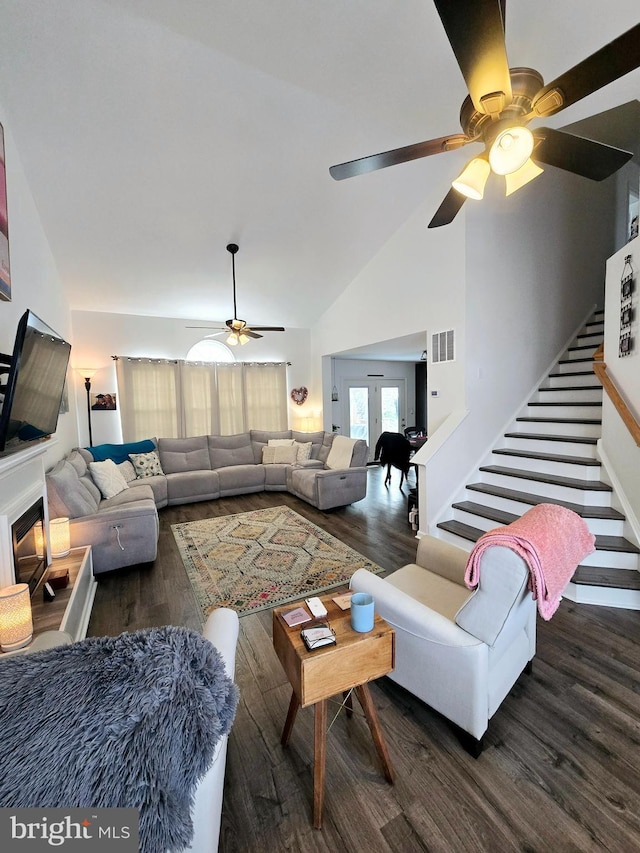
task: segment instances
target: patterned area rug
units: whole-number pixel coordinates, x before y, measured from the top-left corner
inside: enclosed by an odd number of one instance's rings
[[[366,568],[376,574],[382,572],[381,568],[289,508],[281,506],[272,508],[192,522],[171,525],[185,567],[204,618],[216,607],[225,606],[233,609],[241,616],[320,593],[345,583],[358,568]]]

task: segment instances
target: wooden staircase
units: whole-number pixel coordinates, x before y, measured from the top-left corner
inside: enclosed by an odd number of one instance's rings
[[[554,368],[520,416],[515,419],[513,429],[504,434],[504,445],[494,450],[489,464],[479,467],[480,481],[466,485],[465,499],[453,504],[453,517],[437,525],[440,537],[468,549],[487,530],[512,522],[532,506],[542,503],[553,503],[567,507],[583,517],[596,539],[596,550],[577,569],[564,596],[579,602],[640,609],[640,548],[624,537],[626,516],[612,505],[613,491],[610,485],[600,480],[601,464],[597,455],[597,442],[601,432],[602,387],[594,373],[592,355],[603,339],[604,320],[602,312],[596,312]]]

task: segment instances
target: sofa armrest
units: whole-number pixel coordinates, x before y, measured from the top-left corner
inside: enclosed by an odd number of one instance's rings
[[[210,641],[223,657],[227,674],[233,679],[235,668],[235,659],[239,628],[239,619],[237,613],[229,608],[220,607],[212,611],[207,620],[203,629],[203,636]]]
[[[416,560],[416,564],[461,586],[465,585],[464,579],[467,561],[469,556],[468,552],[463,549],[435,537],[425,535],[419,539]]]
[[[462,647],[483,645],[481,641],[465,631],[448,618],[416,600],[384,579],[364,569],[358,569],[350,579],[350,588],[355,591],[368,593],[373,596],[375,603],[375,611],[391,625],[423,640],[450,647]]]
[[[224,736],[217,744],[212,764],[196,789],[192,814],[194,829],[194,836],[189,849],[195,853],[218,850],[228,736]],[[239,626],[239,620],[236,612],[228,608],[217,608],[208,617],[203,630],[203,634],[221,654],[228,675],[233,679]]]

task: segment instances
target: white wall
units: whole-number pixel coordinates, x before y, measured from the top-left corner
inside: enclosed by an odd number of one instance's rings
[[[427,225],[442,199],[443,186],[424,193],[427,199],[416,212],[381,249],[334,303],[319,319],[312,331],[312,364],[314,370],[321,371],[322,357],[363,345],[425,331],[428,341],[433,332],[456,328],[458,346],[456,363],[442,365],[428,365],[428,384],[438,388],[440,395],[436,398],[429,397],[429,434],[455,408],[464,402],[464,333],[465,239],[463,217],[459,217],[448,227],[428,230]],[[326,413],[330,411],[331,380],[325,359],[323,395]]]
[[[466,418],[461,407],[454,434],[434,453],[437,443],[423,447],[420,460],[426,463],[421,492],[420,532],[449,513],[450,504],[475,471],[478,463],[500,439],[511,420],[533,392],[577,327],[596,303],[603,304],[605,262],[613,247],[615,181],[597,184],[548,167],[545,174],[507,200],[495,180],[480,205],[466,204]]]
[[[81,311],[72,311],[74,342],[72,360],[74,367],[100,368],[91,381],[91,393],[111,393],[117,390],[115,363],[111,356],[122,356],[183,359],[191,347],[205,335],[205,331],[185,328],[191,325],[202,325],[202,319],[186,320]],[[299,406],[290,402],[289,423],[292,428],[303,429],[311,425],[305,420],[312,417],[319,427],[321,405],[319,387],[313,395],[310,364],[310,332],[303,329],[290,329],[283,333],[265,333],[262,339],[252,341],[243,347],[237,347],[234,353],[238,361],[291,361],[288,371],[289,389],[304,386],[310,391],[306,404]],[[91,412],[93,444],[122,441],[119,411],[113,412]],[[88,444],[86,397],[83,379],[77,374],[74,379],[79,413],[81,444]]]
[[[607,263],[604,358],[608,374],[638,422],[640,418],[640,236],[616,252]],[[604,398],[602,435],[600,446],[606,460],[608,472],[615,480],[622,493],[621,497],[626,503],[625,510],[635,516],[632,522],[637,536],[640,517],[640,449],[635,443],[612,403],[605,393]],[[631,329],[634,345],[631,355],[619,357],[620,315],[620,284],[624,263],[624,257],[631,254],[633,268],[635,272],[635,292],[632,297],[635,316]]]
[[[18,322],[25,310],[30,309],[57,332],[73,344],[70,312],[47,239],[42,229],[38,214],[11,131],[11,121],[0,103],[0,118],[4,131],[7,183],[12,298],[11,302],[0,301],[0,351],[11,354]],[[70,412],[60,416],[56,436],[48,445],[45,464],[48,468],[68,450],[77,444],[75,405],[72,392],[70,398]]]

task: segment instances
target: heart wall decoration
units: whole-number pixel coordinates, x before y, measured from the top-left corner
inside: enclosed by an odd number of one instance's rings
[[[301,387],[292,389],[290,396],[293,401],[298,405],[303,405],[306,400],[308,396],[308,389],[303,386]]]

